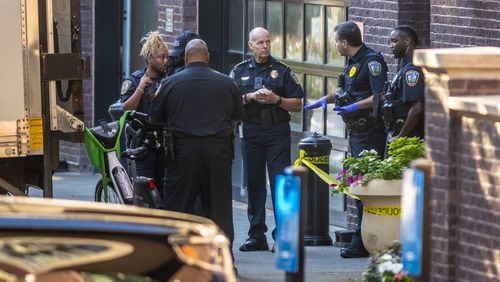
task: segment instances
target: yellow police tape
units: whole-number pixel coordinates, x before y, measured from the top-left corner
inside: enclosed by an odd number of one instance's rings
[[[397,206],[372,206],[368,207],[364,207],[364,211],[370,214],[381,216],[391,216],[400,217],[401,213],[401,208]]]
[[[311,158],[306,156],[306,152],[304,150],[300,150],[299,153],[299,157],[294,163],[295,166],[299,166],[301,162],[302,163],[310,169],[322,180],[330,186],[328,187],[332,187],[332,184],[334,184],[338,187],[339,187],[340,181],[336,180],[336,179],[331,177],[330,175],[319,168],[315,165],[309,160]],[[343,188],[345,189],[339,188],[333,188],[334,191],[343,193],[348,196],[355,199],[359,199],[358,197],[354,195],[349,193],[347,189]]]

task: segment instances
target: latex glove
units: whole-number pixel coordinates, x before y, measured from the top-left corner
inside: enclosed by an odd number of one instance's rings
[[[327,104],[326,97],[324,97],[311,104],[304,106],[304,110],[308,110],[316,108],[321,107],[324,109],[326,108]]]
[[[336,106],[333,110],[338,112],[338,115],[342,115],[354,112],[358,110],[359,109],[359,105],[356,103],[354,103],[349,105],[340,107],[341,106]]]

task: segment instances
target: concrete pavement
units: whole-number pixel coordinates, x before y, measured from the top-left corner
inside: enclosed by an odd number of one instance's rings
[[[233,201],[233,206],[235,233],[234,249],[235,265],[238,269],[239,275],[239,281],[245,282],[262,281],[285,281],[285,275],[283,271],[276,269],[275,264],[275,254],[269,251],[255,252],[240,252],[238,249],[239,245],[247,238],[247,232],[249,225],[246,214],[247,205],[244,203]],[[339,254],[340,248],[329,246],[320,246],[316,247],[306,247],[305,266],[305,281],[361,281],[362,272],[366,270],[369,260],[368,258],[352,259],[342,259]],[[53,184],[54,198],[69,199],[75,200],[92,201],[94,189],[96,184],[99,179],[99,174],[70,172],[60,172],[53,175]],[[270,230],[274,227],[274,220],[272,210],[268,210],[267,215],[268,226]],[[40,190],[30,188],[29,195],[31,196],[40,197],[42,194]],[[337,227],[331,226],[331,238],[335,238],[333,231]],[[271,247],[272,241],[269,230],[268,235],[268,242]]]

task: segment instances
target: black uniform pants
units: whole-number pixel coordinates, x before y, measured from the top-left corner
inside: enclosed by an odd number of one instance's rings
[[[282,123],[274,125],[272,129],[266,130],[262,130],[260,125],[248,124],[244,124],[244,137],[242,141],[242,152],[246,161],[245,167],[248,181],[248,208],[247,213],[250,226],[248,233],[248,237],[266,241],[265,234],[267,230],[266,219],[266,208],[265,206],[267,194],[266,175],[266,166],[269,179],[273,208],[275,203],[274,191],[275,189],[275,179],[277,174],[283,173],[284,168],[291,165],[291,156],[290,149],[291,145],[290,128],[288,123]],[[272,232],[273,240],[275,237],[275,227]],[[274,213],[275,222],[277,222],[276,217]]]
[[[181,139],[175,142],[175,161],[167,157],[167,163],[165,185],[165,204],[167,210],[177,211],[194,214],[195,210],[196,199],[200,197],[204,214],[215,222],[224,232],[232,244],[234,237],[233,215],[232,208],[232,188],[231,171],[233,150],[230,137],[224,139],[218,138],[190,138],[186,139]]]

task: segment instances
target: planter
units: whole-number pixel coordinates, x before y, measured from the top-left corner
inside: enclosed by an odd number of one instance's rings
[[[359,197],[363,204],[363,215],[361,229],[361,234],[364,245],[368,252],[373,255],[373,254],[399,240],[400,236],[400,223],[401,201],[402,180],[372,180],[365,186],[350,186],[349,192]]]

